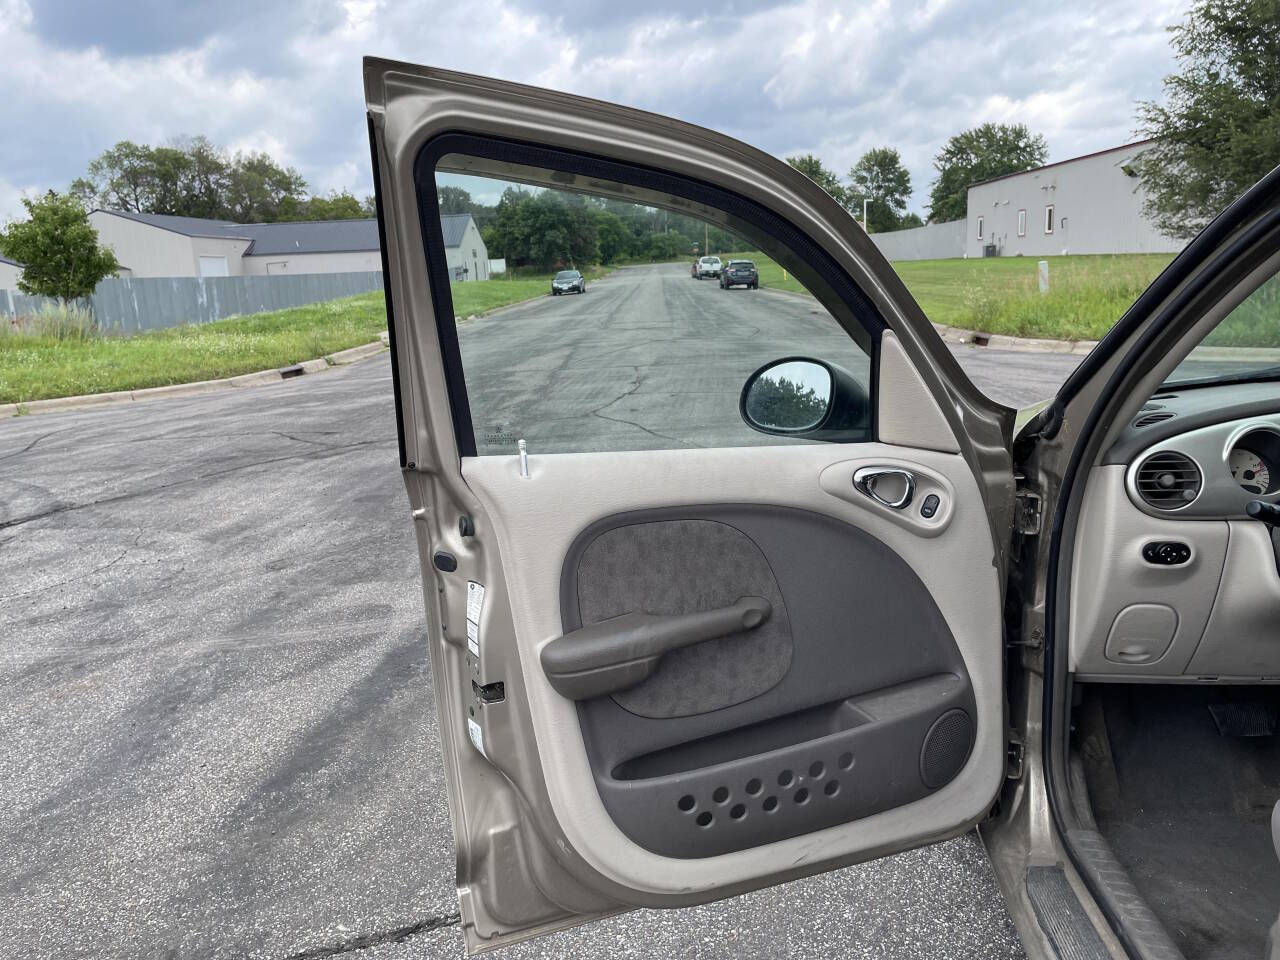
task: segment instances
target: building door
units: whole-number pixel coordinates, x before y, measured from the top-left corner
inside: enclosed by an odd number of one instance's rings
[[[226,256],[198,256],[199,275],[201,278],[212,277],[225,277],[229,275],[227,260]]]

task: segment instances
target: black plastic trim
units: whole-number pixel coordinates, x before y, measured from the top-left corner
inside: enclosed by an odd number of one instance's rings
[[[858,321],[870,344],[872,440],[875,434],[880,334],[889,327],[874,304],[829,254],[788,221],[754,201],[726,189],[661,170],[576,152],[459,132],[443,132],[424,144],[415,160],[414,173],[421,226],[426,245],[432,299],[444,364],[453,425],[460,456],[476,456],[476,446],[456,330],[439,217],[428,215],[439,210],[435,182],[436,164],[446,154],[460,154],[589,176],[658,191],[710,206],[740,219],[774,239],[815,271],[827,284]]]
[[[371,166],[378,231],[380,255],[384,286],[384,300],[387,319],[399,461],[402,470],[406,467],[407,461],[397,343],[392,292],[392,281],[387,250],[381,182],[381,173],[377,150],[376,133],[372,113],[366,115],[371,158]]]

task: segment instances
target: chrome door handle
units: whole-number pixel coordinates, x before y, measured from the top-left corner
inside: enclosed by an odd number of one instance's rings
[[[914,495],[916,482],[915,476],[909,470],[893,467],[860,467],[853,475],[854,488],[884,506],[894,509],[903,509],[911,503]]]

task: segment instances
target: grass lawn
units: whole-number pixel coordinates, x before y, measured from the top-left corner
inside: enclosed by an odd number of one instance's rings
[[[294,364],[374,341],[387,328],[383,295],[379,292],[327,302],[197,325],[186,325],[127,337],[63,336],[16,333],[0,325],[0,403],[25,402],[40,399],[135,389],[220,378]],[[451,284],[455,314],[463,318],[549,294],[550,274]],[[603,275],[605,270],[587,271],[588,279]]]
[[[83,339],[0,333],[0,403],[23,402],[38,399],[142,388],[232,376],[301,362],[375,340],[387,326],[381,292],[301,307],[223,320],[201,325],[188,325],[127,337],[93,337]]]
[[[1049,257],[1050,293],[1043,295],[1038,292],[1037,258],[957,259],[897,262],[892,265],[932,322],[1000,334],[1061,339],[1099,339],[1171,260],[1172,255],[1131,255]],[[799,283],[776,263],[759,253],[724,255],[755,260],[763,286],[805,292]]]

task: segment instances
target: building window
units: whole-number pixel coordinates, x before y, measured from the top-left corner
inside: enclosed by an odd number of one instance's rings
[[[1018,212],[1018,219],[1017,234],[1020,238],[1026,235],[1026,222],[1027,218],[1025,209],[1020,209]]]
[[[1054,205],[1050,204],[1045,206],[1045,213],[1044,230],[1045,234],[1052,234],[1054,231]]]
[[[984,235],[984,217],[980,215],[977,219],[977,239],[982,240]]]

